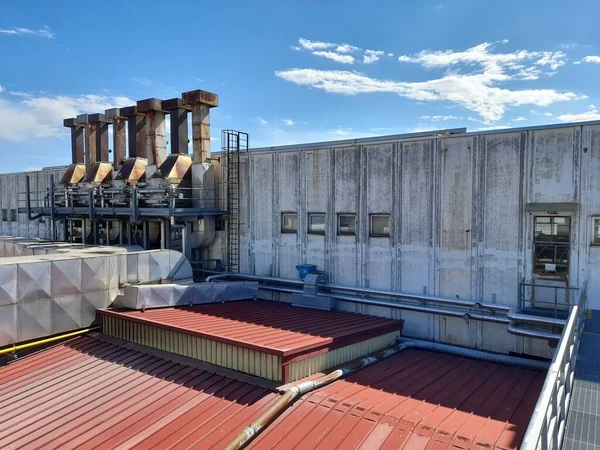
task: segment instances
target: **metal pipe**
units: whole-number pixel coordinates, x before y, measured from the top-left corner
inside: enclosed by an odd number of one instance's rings
[[[43,216],[40,214],[33,216],[31,214],[31,209],[30,188],[30,176],[26,174],[26,209],[28,220],[34,220],[39,218]]]
[[[224,448],[227,450],[235,450],[243,447],[256,437],[260,431],[270,424],[274,420],[298,397],[304,394],[331,383],[348,375],[358,370],[371,365],[390,356],[394,355],[407,348],[411,348],[411,344],[402,343],[375,353],[343,368],[338,369],[328,374],[313,380],[301,382],[293,385],[269,408],[247,427]]]
[[[232,273],[222,273],[224,274],[213,275],[206,278],[207,283],[208,282],[219,279],[230,278],[236,278],[245,280],[256,281],[274,282],[279,283],[300,286],[304,285],[303,281],[299,280],[291,279],[262,276],[251,275]]]
[[[545,325],[553,326],[562,328],[566,325],[567,321],[565,320],[545,317],[541,316],[536,316],[527,314],[517,313],[513,308],[507,313],[507,317],[513,321],[527,323]]]
[[[54,175],[50,173],[50,201],[51,223],[51,232],[52,240],[56,242],[56,237],[55,214],[55,197]]]
[[[519,336],[549,340],[550,341],[559,341],[561,338],[561,334],[523,328],[518,326],[517,322],[511,321],[507,328],[508,333]]]
[[[101,327],[95,326],[60,335],[31,342],[25,344],[15,345],[11,347],[0,349],[0,355],[11,353],[25,349],[34,347],[59,340],[79,335],[98,330]]]
[[[457,356],[480,360],[532,369],[547,371],[551,362],[524,358],[508,355],[489,352],[437,342],[398,337],[396,342],[403,343],[413,343],[415,349],[425,350],[449,354]]]

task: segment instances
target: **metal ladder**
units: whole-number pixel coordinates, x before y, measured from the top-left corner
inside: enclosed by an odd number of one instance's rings
[[[248,134],[246,133],[234,130],[222,130],[222,150],[226,156],[226,168],[227,178],[226,182],[227,194],[227,271],[234,273],[239,273],[240,257],[240,188],[239,184],[240,180],[240,152],[247,152],[249,144]]]

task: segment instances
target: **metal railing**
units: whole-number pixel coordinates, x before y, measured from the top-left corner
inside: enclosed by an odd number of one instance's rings
[[[553,311],[554,317],[557,318],[560,313],[569,313],[574,304],[580,288],[566,286],[542,284],[537,283],[534,281],[529,282],[524,279],[519,283],[519,310],[523,311],[529,308],[549,311]],[[541,289],[553,291],[553,301],[546,301],[539,298],[540,296],[536,296],[536,289],[539,293]]]
[[[561,445],[565,430],[568,410],[570,404],[577,358],[582,333],[585,321],[587,304],[586,288],[584,284],[577,303],[573,305],[567,324],[564,330],[548,372],[521,446],[525,450],[558,450]]]

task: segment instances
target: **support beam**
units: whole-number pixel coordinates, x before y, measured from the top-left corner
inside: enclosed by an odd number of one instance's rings
[[[146,142],[146,156],[148,160],[148,165],[154,165],[159,166],[166,160],[166,135],[165,112],[162,107],[162,101],[155,98],[142,100],[137,102],[137,112],[145,114],[147,127]]]
[[[128,156],[131,158],[139,157],[146,158],[146,145],[147,123],[145,115],[137,112],[137,106],[131,106],[120,109],[120,114],[127,119],[128,141]]]
[[[82,164],[85,162],[84,145],[84,127],[75,123],[76,119],[74,118],[67,118],[63,122],[64,127],[70,128],[71,134],[71,140],[72,162],[74,164]]]
[[[183,104],[191,106],[192,110],[193,149],[193,163],[203,163],[210,155],[210,108],[218,106],[218,95],[210,92],[198,90],[182,93]]]
[[[105,111],[105,115],[107,119],[112,121],[113,131],[113,145],[112,149],[113,153],[113,167],[115,171],[119,170],[123,162],[126,158],[126,121],[125,117],[121,115],[119,108],[113,108]]]
[[[98,114],[90,114],[88,118],[90,125],[95,128],[96,152],[95,161],[100,162],[109,162],[108,126],[109,120],[102,114],[96,113]]]
[[[92,126],[89,122],[89,118],[88,114],[82,114],[77,116],[75,123],[78,125],[85,127],[85,137],[84,141],[85,153],[85,161],[86,169],[90,169],[91,163],[96,161],[96,127]]]
[[[183,105],[182,99],[178,98],[173,98],[162,102],[162,106],[170,115],[170,154],[188,154],[188,113],[192,108]]]

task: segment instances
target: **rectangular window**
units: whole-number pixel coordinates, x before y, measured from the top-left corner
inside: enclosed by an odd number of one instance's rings
[[[534,218],[534,270],[537,275],[551,275],[566,276],[568,273],[570,246],[570,217],[564,217],[554,216],[548,217],[538,216]]]
[[[338,235],[356,235],[356,214],[338,214]]]
[[[596,245],[600,245],[600,217],[594,217],[593,220],[593,244]]]
[[[297,233],[298,229],[298,217],[296,213],[282,213],[282,218],[281,233]]]
[[[370,236],[375,237],[390,237],[390,216],[381,214],[374,214],[370,216]]]
[[[8,221],[8,210],[6,209],[2,209],[2,221]]]
[[[12,222],[16,222],[17,220],[17,210],[15,209],[11,209],[11,220]]]
[[[325,235],[325,214],[321,213],[312,213],[308,215],[308,223],[309,221],[308,232],[310,234],[320,234]]]

